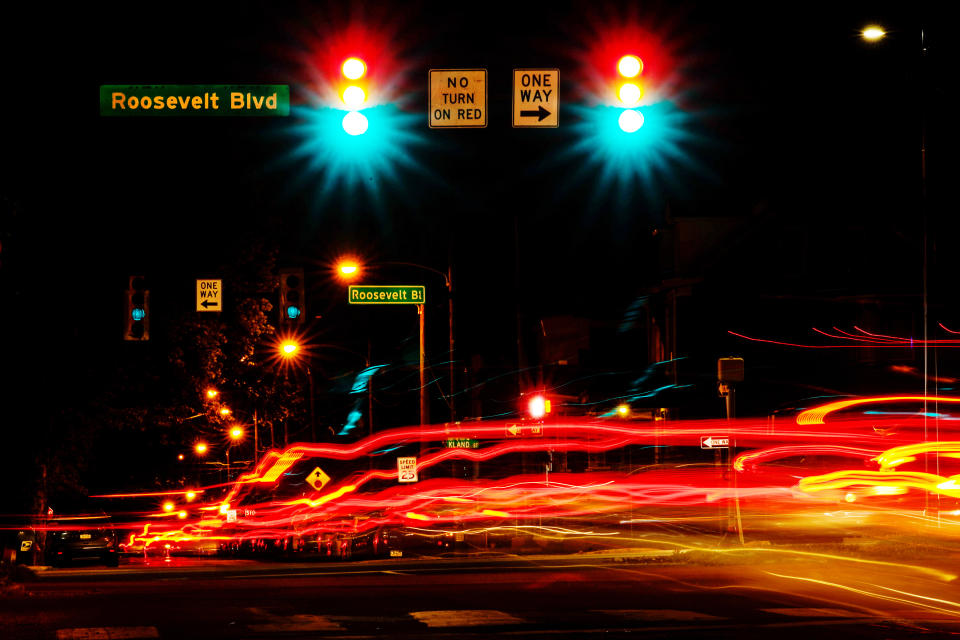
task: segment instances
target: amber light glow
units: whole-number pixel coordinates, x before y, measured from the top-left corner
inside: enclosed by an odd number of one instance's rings
[[[863,39],[869,42],[875,42],[881,40],[886,34],[883,28],[875,25],[870,25],[863,29],[861,35]]]
[[[282,353],[285,357],[290,357],[296,354],[300,346],[296,342],[290,341],[286,341],[282,343],[280,348]]]
[[[357,279],[360,275],[360,265],[358,261],[354,259],[344,259],[339,261],[336,265],[335,273],[338,278],[344,281],[352,281]]]

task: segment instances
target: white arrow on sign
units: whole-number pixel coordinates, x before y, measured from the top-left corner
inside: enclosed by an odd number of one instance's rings
[[[701,448],[705,449],[729,448],[729,437],[723,437],[703,436],[701,439]]]

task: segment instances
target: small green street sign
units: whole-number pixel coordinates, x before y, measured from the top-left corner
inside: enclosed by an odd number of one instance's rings
[[[380,286],[370,285],[351,285],[348,289],[348,303],[353,304],[412,304],[423,305],[425,300],[425,286],[397,285]]]
[[[446,448],[454,448],[477,449],[479,448],[479,440],[471,438],[452,438],[444,440]]]

